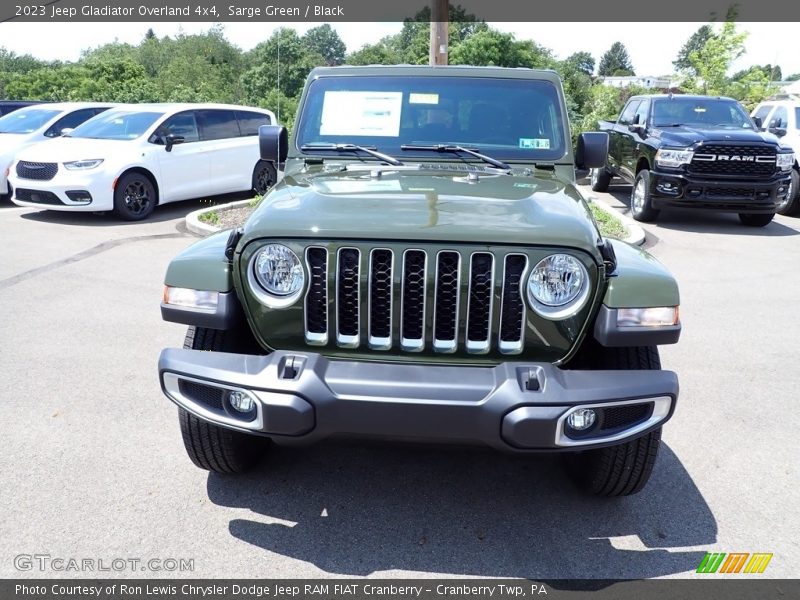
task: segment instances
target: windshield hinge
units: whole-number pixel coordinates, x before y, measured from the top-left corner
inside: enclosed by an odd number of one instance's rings
[[[232,230],[227,241],[224,254],[229,264],[232,264],[234,255],[235,253],[236,247],[243,234],[243,229],[240,227]]]
[[[610,241],[606,238],[598,247],[604,262],[605,271],[606,277],[614,276],[617,265],[617,261],[614,249]]]

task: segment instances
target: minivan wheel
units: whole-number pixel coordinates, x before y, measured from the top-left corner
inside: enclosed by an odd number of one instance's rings
[[[118,180],[114,193],[114,211],[117,216],[127,221],[136,221],[146,219],[153,211],[156,204],[156,193],[154,185],[148,177],[141,173],[133,172],[125,175]]]
[[[259,161],[255,166],[252,179],[252,189],[259,195],[264,195],[276,182],[277,176],[275,168],[271,163],[264,161]]]

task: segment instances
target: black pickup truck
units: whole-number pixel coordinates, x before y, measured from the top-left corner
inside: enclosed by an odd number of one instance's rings
[[[757,227],[765,226],[772,220],[777,208],[788,192],[794,154],[790,148],[781,146],[779,139],[772,134],[759,132],[757,125],[738,102],[730,98],[684,95],[644,95],[631,97],[616,122],[599,121],[600,130],[608,132],[610,141],[606,166],[591,171],[591,186],[594,191],[605,192],[614,176],[632,184],[630,207],[633,218],[640,221],[654,221],[663,207],[697,208],[738,213],[742,224]]]

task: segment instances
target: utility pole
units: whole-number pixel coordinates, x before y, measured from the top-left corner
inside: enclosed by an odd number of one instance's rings
[[[431,0],[430,46],[429,63],[431,66],[448,64],[449,11],[449,0]]]

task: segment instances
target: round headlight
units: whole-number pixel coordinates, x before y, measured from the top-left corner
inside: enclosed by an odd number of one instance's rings
[[[284,297],[295,295],[302,290],[304,283],[304,271],[299,258],[291,249],[281,244],[268,244],[260,250],[256,256],[253,266],[253,270],[258,284],[267,292],[275,296]]]
[[[564,254],[555,254],[547,257],[538,262],[531,272],[527,284],[528,299],[533,309],[543,316],[550,318],[565,318],[580,309],[588,296],[588,273],[582,263],[572,256]]]

